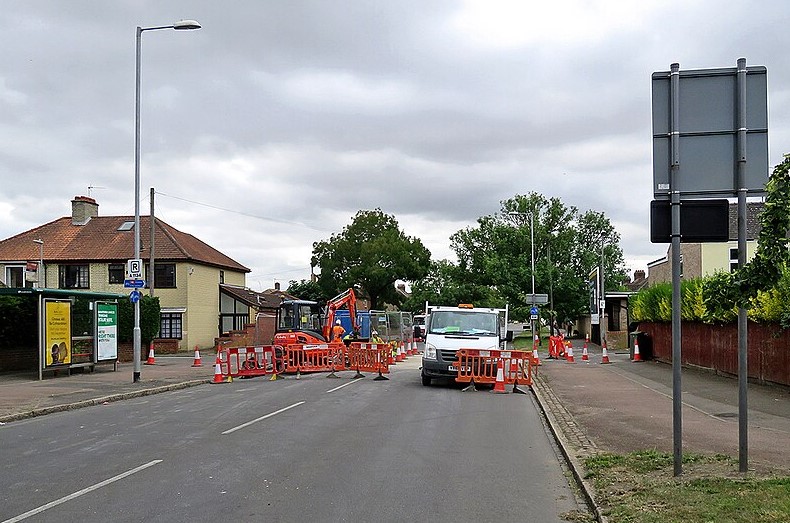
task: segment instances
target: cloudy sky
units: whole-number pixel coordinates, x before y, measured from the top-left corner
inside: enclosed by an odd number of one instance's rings
[[[585,210],[605,212],[620,233],[628,265],[634,270],[663,255],[667,247],[649,242],[649,203],[652,198],[651,74],[679,61],[681,69],[734,67],[739,56],[768,69],[770,166],[776,165],[790,148],[790,9],[786,0],[581,1],[473,0],[182,0],[3,0],[0,31],[0,239],[70,214],[70,200],[80,194],[97,199],[101,215],[134,215],[134,120],[135,28],[168,25],[182,19],[196,19],[204,27],[197,31],[149,31],[142,37],[142,214],[148,214],[150,187],[156,188],[156,214],[174,227],[194,235],[252,269],[246,282],[255,291],[309,277],[312,244],[340,231],[358,210],[379,208],[395,217],[408,235],[419,237],[437,259],[452,258],[448,236],[499,209],[500,200],[535,191]]]

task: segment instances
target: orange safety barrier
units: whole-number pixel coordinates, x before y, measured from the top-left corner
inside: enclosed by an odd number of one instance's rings
[[[462,383],[479,384],[496,384],[497,374],[500,360],[504,374],[504,383],[514,385],[514,392],[524,392],[518,389],[518,385],[532,386],[532,367],[538,365],[533,355],[527,351],[512,350],[506,351],[500,350],[459,349],[457,353],[457,362],[458,374],[454,381]]]
[[[281,370],[282,363],[277,354],[275,346],[252,346],[250,347],[224,347],[218,352],[220,367],[222,376],[233,378],[239,377],[246,378],[276,373]]]
[[[363,377],[362,372],[376,372],[379,374],[376,380],[384,380],[389,379],[382,375],[389,372],[389,361],[392,351],[390,344],[373,344],[356,342],[352,342],[348,348],[348,367],[352,370],[356,370],[357,374],[353,377]]]
[[[560,336],[549,336],[549,359],[559,359],[566,356],[566,348],[569,342],[565,341],[563,336],[559,335]]]
[[[346,348],[343,343],[328,343],[330,344],[294,345],[289,345],[285,348],[283,356],[284,370],[285,373],[295,373],[299,374],[309,372],[333,372],[345,369],[345,356]]]

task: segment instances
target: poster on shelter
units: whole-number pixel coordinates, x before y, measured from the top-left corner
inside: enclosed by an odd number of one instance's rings
[[[96,302],[97,348],[97,361],[113,360],[117,359],[117,323],[118,317],[117,310],[117,304]]]
[[[48,366],[71,363],[71,301],[61,301],[45,300],[45,365]]]

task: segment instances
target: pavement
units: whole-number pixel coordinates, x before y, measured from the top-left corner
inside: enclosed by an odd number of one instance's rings
[[[591,507],[596,508],[593,491],[584,481],[583,458],[602,452],[622,453],[650,449],[673,453],[672,365],[653,361],[631,362],[628,354],[609,352],[610,364],[601,364],[601,347],[588,343],[588,361],[582,360],[583,340],[573,340],[575,363],[546,359],[546,344],[539,351],[541,363],[536,374],[533,392]],[[39,382],[37,373],[0,374],[0,424],[40,415],[209,383],[213,380],[214,362],[203,359],[200,367],[195,367],[193,354],[156,357],[154,365],[141,364],[141,380],[133,383],[133,363],[98,365],[93,372],[53,375],[49,373]],[[739,453],[738,408],[738,384],[736,378],[720,376],[700,369],[682,369],[682,440],[684,453],[723,454],[737,458]],[[748,469],[790,475],[790,388],[750,383],[748,387]]]

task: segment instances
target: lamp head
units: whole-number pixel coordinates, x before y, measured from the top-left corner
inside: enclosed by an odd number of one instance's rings
[[[174,23],[172,28],[175,30],[193,30],[200,29],[201,25],[197,21],[193,20],[181,20]]]

